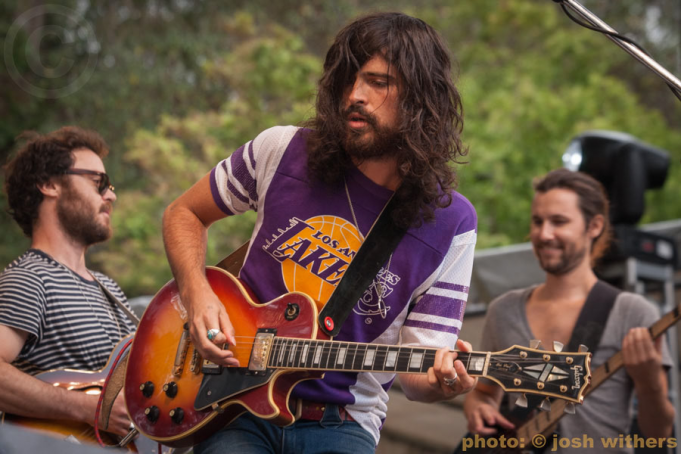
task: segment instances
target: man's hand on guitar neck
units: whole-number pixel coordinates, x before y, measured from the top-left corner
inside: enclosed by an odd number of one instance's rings
[[[638,422],[644,436],[656,438],[663,438],[671,436],[674,417],[674,409],[667,397],[668,391],[667,375],[662,363],[662,335],[653,341],[648,328],[632,328],[622,340],[622,356],[625,369],[633,381],[638,400]]]
[[[203,358],[220,365],[227,366],[240,366],[232,351],[221,348],[224,344],[236,346],[235,332],[224,306],[206,281],[206,287],[192,295],[189,307],[190,332],[192,341]],[[209,330],[218,330],[219,332],[210,340],[208,334]]]
[[[499,407],[503,393],[502,389],[498,386],[479,382],[474,390],[467,395],[464,404],[464,410],[468,423],[468,431],[472,433],[484,435],[492,435],[498,432],[496,426],[506,429],[513,429],[515,426],[499,412]]]
[[[472,390],[477,382],[477,378],[469,375],[463,363],[457,359],[458,353],[446,347],[438,350],[434,360],[433,367],[429,368],[426,375],[406,374],[400,374],[399,380],[408,399],[423,402],[433,402],[452,399],[459,395],[464,394]],[[470,343],[458,339],[456,346],[460,351],[468,352],[472,350]]]

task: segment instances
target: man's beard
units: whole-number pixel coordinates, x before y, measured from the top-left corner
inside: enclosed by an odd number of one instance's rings
[[[363,116],[366,122],[366,126],[360,131],[356,131],[346,126],[346,132],[343,143],[343,147],[350,157],[360,162],[371,159],[381,158],[390,155],[395,155],[402,148],[403,138],[396,128],[386,127],[379,125],[377,119],[360,106],[352,105],[343,112],[342,119],[347,119],[351,113],[356,112]]]
[[[87,246],[105,241],[111,237],[112,233],[112,227],[108,224],[98,223],[97,218],[98,214],[104,211],[111,213],[112,205],[108,202],[102,205],[99,210],[96,210],[83,201],[76,192],[70,186],[65,186],[63,197],[57,202],[57,215],[61,225],[67,235],[82,245]]]
[[[566,246],[563,244],[558,244],[562,252],[557,262],[545,263],[540,253],[541,247],[550,244],[548,243],[543,243],[535,246],[537,253],[536,253],[540,266],[546,273],[558,276],[566,274],[576,268],[582,261],[586,253],[586,246],[577,251],[573,245]],[[556,246],[558,242],[553,242],[550,246]]]

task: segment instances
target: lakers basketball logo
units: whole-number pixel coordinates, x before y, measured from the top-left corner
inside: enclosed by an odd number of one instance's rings
[[[299,291],[305,293],[322,304],[326,302],[335,288],[361,244],[361,238],[355,226],[350,222],[336,216],[317,216],[304,221],[297,218],[291,219],[288,227],[279,230],[279,234],[275,236],[263,246],[263,250],[269,253],[272,257],[281,262],[282,276],[288,291]]]
[[[376,278],[362,296],[353,310],[357,314],[370,317],[376,315],[378,315],[385,319],[390,308],[385,304],[385,300],[393,291],[393,287],[400,281],[400,277],[385,268],[381,268]]]

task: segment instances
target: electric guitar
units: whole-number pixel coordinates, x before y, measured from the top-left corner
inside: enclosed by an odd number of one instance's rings
[[[84,371],[68,369],[59,369],[47,371],[36,375],[35,377],[54,386],[74,391],[84,392],[91,395],[100,395],[106,379],[114,364],[114,359],[127,350],[130,346],[129,342],[134,335],[130,334],[121,340],[113,350],[103,369],[95,371]],[[23,428],[78,443],[98,445],[94,427],[89,424],[75,421],[42,419],[21,416],[10,414],[2,414],[1,422],[15,424]],[[135,437],[136,430],[127,437],[130,441],[121,445],[118,436],[100,430],[100,437],[107,446],[119,446],[130,452],[150,454],[158,454],[158,443],[144,437]],[[171,449],[165,448],[162,453],[169,453]]]
[[[332,341],[317,327],[317,304],[309,297],[297,291],[260,305],[252,292],[236,277],[219,268],[207,267],[206,274],[212,289],[223,304],[236,331],[237,346],[228,346],[240,363],[240,367],[221,367],[203,360],[190,341],[187,310],[183,305],[175,282],[171,281],[152,299],[141,320],[129,355],[124,388],[130,418],[144,436],[169,446],[184,447],[196,444],[228,424],[246,411],[280,426],[292,424],[296,419],[287,402],[293,387],[303,380],[322,378],[325,371],[424,373],[433,365],[436,348],[429,348]],[[590,353],[557,353],[519,347],[512,347],[501,352],[458,352],[470,375],[489,377],[508,391],[539,394],[581,403],[590,379]]]
[[[531,440],[538,435],[543,435],[547,440],[555,429],[558,423],[565,415],[575,413],[567,409],[566,401],[559,401],[552,404],[546,411],[534,412],[532,417],[517,424],[516,430],[502,431],[507,438]],[[591,393],[624,366],[622,352],[618,351],[593,372],[591,383],[584,395]],[[649,328],[652,338],[656,339],[681,319],[681,303],[676,308],[663,316]],[[516,453],[521,451],[517,449],[503,449],[499,447],[491,448],[473,448],[463,450],[461,444],[455,449],[455,454],[464,452],[478,454],[507,453]],[[502,433],[492,436],[498,438]],[[470,433],[464,437],[472,437]],[[543,452],[534,448],[535,452]]]

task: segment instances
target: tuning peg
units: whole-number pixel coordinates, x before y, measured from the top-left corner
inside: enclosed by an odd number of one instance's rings
[[[569,402],[565,407],[564,412],[567,414],[575,414],[576,412],[575,404],[573,402]]]
[[[539,349],[541,345],[541,340],[534,339],[530,341],[530,348],[535,349]]]
[[[588,347],[582,344],[580,344],[578,350],[578,352],[583,353],[588,352]]]
[[[539,407],[541,411],[550,411],[551,409],[551,404],[547,397],[546,399],[543,400]]]
[[[525,408],[527,408],[528,404],[528,401],[526,396],[524,393],[516,400],[515,404],[518,406]]]
[[[564,344],[558,341],[553,341],[553,347],[554,351],[559,353],[562,352],[564,345]]]

